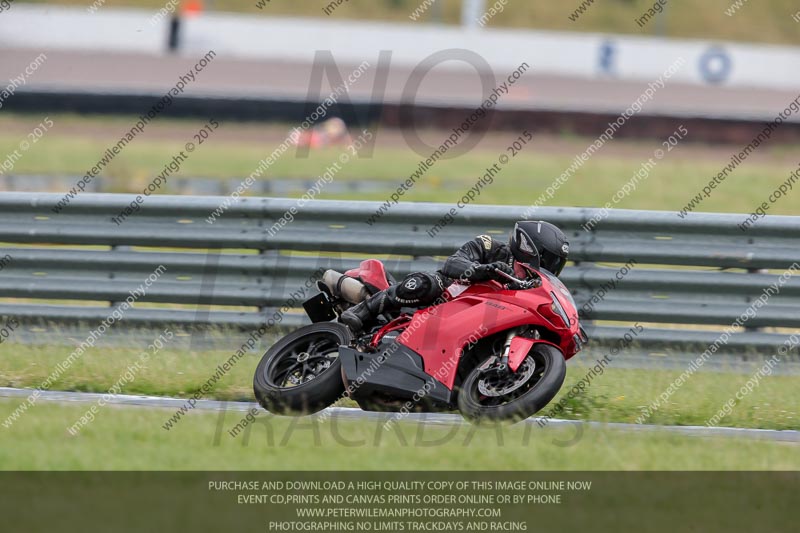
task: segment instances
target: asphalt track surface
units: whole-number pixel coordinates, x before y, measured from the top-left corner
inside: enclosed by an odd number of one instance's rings
[[[162,95],[175,84],[179,76],[191,70],[200,55],[161,56],[145,54],[47,50],[47,59],[20,90],[41,90]],[[537,73],[535,69],[526,73],[499,102],[498,108],[512,109],[604,113],[621,113],[647,89],[648,82],[623,81],[612,78],[587,79]],[[187,95],[233,98],[274,98],[303,102],[308,95],[313,64],[270,60],[231,59],[218,55],[185,90]],[[770,120],[798,95],[796,91],[697,85],[669,81],[645,107],[643,114],[659,116],[725,118],[752,120]],[[477,105],[482,99],[481,83],[476,73],[436,68],[426,75],[415,95],[403,94],[413,68],[391,65],[384,96],[372,96],[376,68],[369,69],[349,90],[351,101],[426,104],[452,107]],[[29,49],[3,49],[0,55],[0,79],[18,76],[41,51]],[[353,71],[357,65],[337,64],[343,78]],[[495,72],[497,83],[504,81],[509,73]],[[323,86],[323,98],[331,87]],[[796,115],[790,121],[800,121]]]
[[[674,433],[697,437],[716,437],[739,438],[792,443],[800,443],[800,431],[790,430],[775,430],[723,427],[643,425],[622,423],[604,423],[554,419],[550,419],[546,428],[558,428],[579,426],[583,424],[590,428],[634,432],[659,432]],[[185,405],[186,399],[178,398],[126,395],[116,395],[107,400],[107,405],[150,408],[177,409]],[[468,424],[460,415],[445,413],[410,413],[405,417],[405,421],[434,426],[447,426]],[[38,401],[52,402],[62,404],[77,403],[93,403],[105,395],[97,393],[42,391]],[[334,416],[339,419],[362,420],[385,420],[386,413],[367,412],[354,408],[332,407],[314,416]],[[246,412],[253,408],[261,409],[256,403],[246,402],[228,402],[209,400],[198,400],[195,406],[196,410],[216,412],[223,411]],[[33,389],[25,389],[0,387],[0,398],[8,398],[22,400],[30,395]],[[536,425],[538,419],[533,417],[520,423]]]

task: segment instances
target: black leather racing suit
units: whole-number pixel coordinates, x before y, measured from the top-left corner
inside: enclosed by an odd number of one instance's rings
[[[446,288],[456,280],[475,282],[494,278],[492,272],[485,269],[481,269],[479,265],[487,265],[498,262],[503,263],[511,269],[513,256],[508,245],[497,241],[486,235],[480,235],[464,244],[446,260],[442,268],[434,273],[417,272],[409,274],[401,282],[375,294],[368,299],[367,306],[373,316],[386,312],[392,313],[398,311],[403,307],[424,307],[432,304],[440,297]]]

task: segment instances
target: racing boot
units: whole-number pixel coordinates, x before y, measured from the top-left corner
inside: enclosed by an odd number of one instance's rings
[[[386,310],[387,298],[387,291],[380,291],[369,297],[360,303],[348,309],[341,314],[339,321],[347,326],[355,334],[359,333],[382,313]]]

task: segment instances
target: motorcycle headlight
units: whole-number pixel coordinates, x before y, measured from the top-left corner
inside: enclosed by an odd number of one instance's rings
[[[553,311],[559,315],[567,326],[571,326],[571,322],[557,297],[554,292],[551,292],[551,296],[553,300],[552,307]]]

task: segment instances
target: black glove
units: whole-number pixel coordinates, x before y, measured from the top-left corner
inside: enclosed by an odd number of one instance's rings
[[[514,275],[514,271],[506,262],[497,261],[490,264],[489,267],[491,267],[493,271],[493,277],[501,281],[508,281],[507,278],[497,273],[498,270],[512,276]]]
[[[484,264],[474,263],[472,268],[473,274],[468,278],[472,281],[485,281],[491,279],[496,279],[500,281],[504,281],[507,279],[496,272],[497,270],[513,275],[513,271],[507,263],[498,261],[488,264]]]

